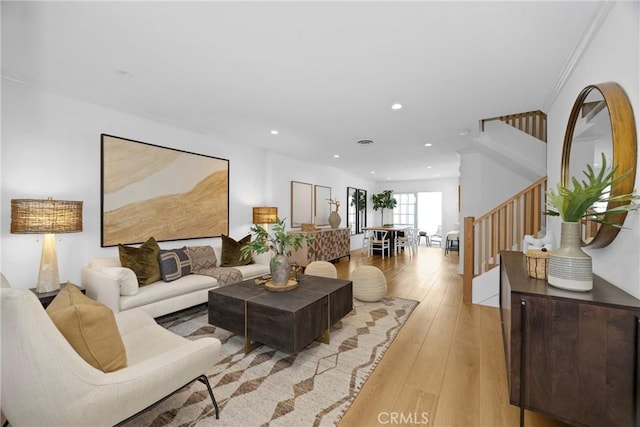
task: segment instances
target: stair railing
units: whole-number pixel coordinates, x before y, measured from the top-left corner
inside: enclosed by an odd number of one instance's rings
[[[497,266],[499,250],[514,250],[521,251],[524,235],[532,235],[536,238],[538,232],[545,221],[545,217],[543,213],[545,209],[547,185],[547,177],[543,177],[486,214],[478,218],[464,217],[464,249],[463,272],[463,300],[468,303],[472,303],[472,282],[474,277],[484,273]]]
[[[489,121],[498,120],[502,121],[542,141],[547,142],[547,115],[543,112],[539,110],[513,114],[485,119],[481,120],[481,131],[485,131],[485,123]]]

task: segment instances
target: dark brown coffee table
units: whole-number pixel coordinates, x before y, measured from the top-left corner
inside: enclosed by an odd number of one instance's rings
[[[329,344],[329,328],[352,310],[353,306],[352,285],[351,281],[313,276],[302,276],[297,289],[284,292],[274,292],[266,290],[263,285],[256,285],[253,279],[210,290],[208,300],[208,320],[211,324],[245,337],[245,354],[263,344],[288,353],[297,353],[315,339]]]

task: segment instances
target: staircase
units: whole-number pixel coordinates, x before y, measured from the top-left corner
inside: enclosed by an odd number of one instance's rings
[[[499,271],[493,268],[498,265],[498,253],[503,250],[522,250],[522,242],[525,235],[537,236],[545,222],[544,210],[546,199],[547,184],[546,169],[546,145],[539,142],[546,142],[546,115],[540,111],[534,111],[481,120],[482,135],[474,140],[472,152],[489,158],[521,177],[523,182],[531,184],[479,217],[464,215],[463,258],[463,300],[468,303],[486,303],[491,306],[497,302]],[[534,138],[523,136],[523,132]]]
[[[473,278],[488,272],[498,265],[498,253],[503,250],[522,251],[522,242],[525,235],[532,235],[536,238],[538,231],[542,228],[545,218],[543,212],[546,199],[547,177],[545,176],[517,194],[511,197],[500,205],[479,218],[469,217],[464,217],[464,249],[463,272],[463,293],[465,302],[481,301],[483,297],[473,298],[474,294],[478,293],[473,287]]]
[[[485,128],[488,123],[494,121],[501,121],[546,143],[547,141],[547,117],[545,113],[539,110],[534,111],[501,116],[481,120],[481,131],[485,133]]]

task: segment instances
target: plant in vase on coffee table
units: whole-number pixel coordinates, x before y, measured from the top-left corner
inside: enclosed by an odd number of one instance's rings
[[[255,236],[254,240],[247,244],[241,248],[242,259],[248,258],[254,252],[261,254],[270,250],[274,251],[276,255],[271,260],[270,267],[273,284],[279,286],[287,285],[291,268],[289,257],[293,251],[301,248],[303,241],[309,245],[314,242],[314,237],[305,235],[301,233],[293,234],[287,234],[285,230],[285,222],[286,218],[282,219],[277,218],[277,223],[273,226],[271,234],[267,229],[257,225],[252,226],[250,230]]]

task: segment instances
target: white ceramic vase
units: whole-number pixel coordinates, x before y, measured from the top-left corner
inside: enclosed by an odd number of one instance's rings
[[[549,254],[549,267],[548,280],[549,284],[555,287],[567,290],[576,291],[590,291],[593,286],[592,258],[581,250],[581,225],[577,222],[563,222],[561,225],[561,241],[559,249]]]

